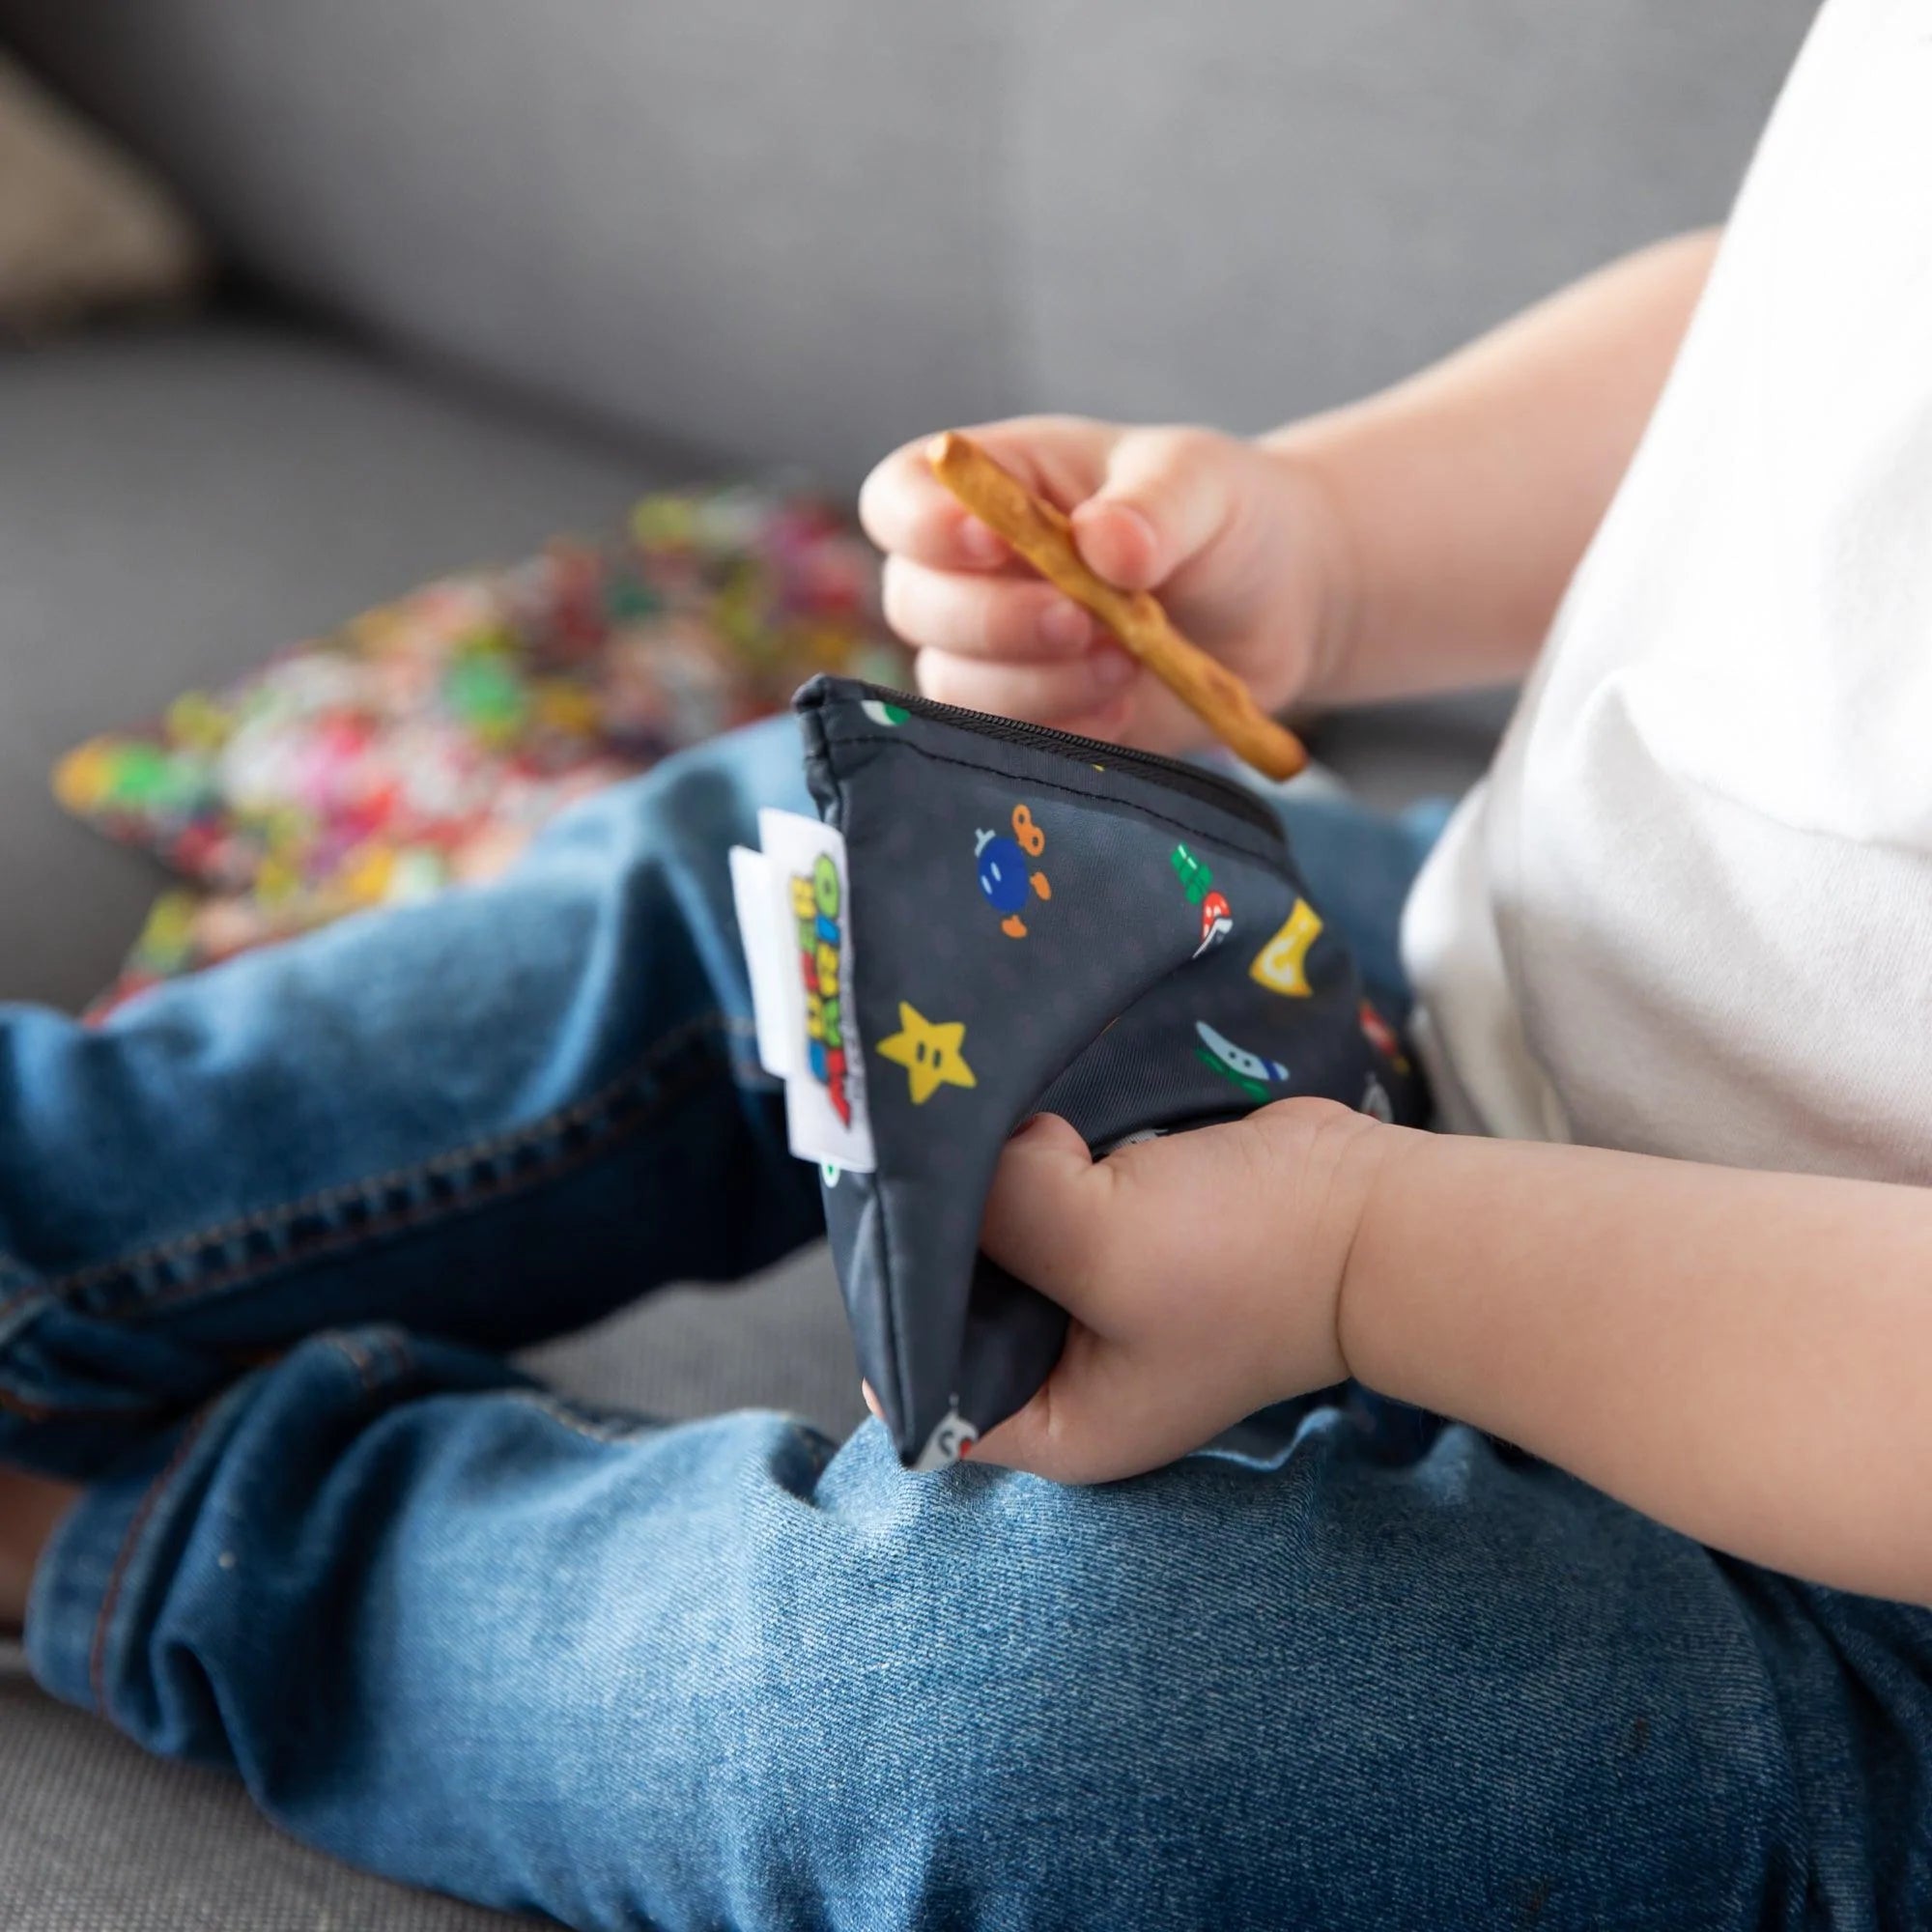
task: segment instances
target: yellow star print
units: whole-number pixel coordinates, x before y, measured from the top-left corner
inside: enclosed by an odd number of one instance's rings
[[[923,1105],[942,1084],[973,1089],[978,1083],[961,1051],[965,1029],[964,1022],[930,1023],[908,1003],[899,1002],[901,1030],[877,1043],[878,1055],[908,1069],[911,1102]]]

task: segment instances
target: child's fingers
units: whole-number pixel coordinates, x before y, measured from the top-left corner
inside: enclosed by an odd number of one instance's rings
[[[862,486],[859,506],[862,525],[881,550],[943,570],[1003,569],[1032,574],[998,537],[969,514],[932,472],[927,454],[931,437],[921,437],[883,459]],[[1077,417],[1032,416],[975,426],[968,433],[1029,489],[1068,509],[1082,501],[1103,478],[1107,453],[1120,434],[1111,426]]]
[[[1076,545],[1090,569],[1126,589],[1152,589],[1215,540],[1233,517],[1236,497],[1226,440],[1206,431],[1184,428],[1139,430],[1122,436],[1110,452],[1105,479],[1096,493],[1072,511],[1071,522]]]
[[[1188,1388],[1177,1380],[1171,1362],[1135,1354],[1076,1325],[1049,1380],[1020,1411],[979,1439],[972,1448],[972,1461],[1024,1470],[1058,1483],[1081,1485],[1123,1479],[1160,1466],[1190,1451],[1217,1431],[1217,1420],[1195,1412]]]
[[[895,554],[886,559],[882,581],[883,612],[890,626],[914,646],[977,657],[1012,660],[1068,659],[1089,648],[1102,633],[1090,614],[1041,579],[945,572]]]
[[[1230,1121],[1127,1147],[1095,1163],[1078,1132],[1058,1116],[1037,1116],[1004,1148],[982,1217],[981,1246],[992,1259],[1104,1336],[1123,1334],[1165,1298],[1171,1285],[1206,1277],[1268,1278],[1276,1228],[1320,1205],[1302,1197],[1321,1190],[1333,1161],[1322,1136],[1332,1120],[1350,1135],[1365,1129],[1360,1117],[1325,1101],[1293,1098]]]
[[[1107,1279],[1108,1260],[1120,1232],[1116,1170],[1093,1160],[1084,1139],[1064,1118],[1041,1114],[1026,1123],[1006,1145],[984,1208],[980,1245],[992,1260],[1081,1319],[1098,1314],[1092,1297],[1094,1284]]]
[[[1082,1484],[1120,1479],[1161,1464],[1193,1447],[1214,1429],[1195,1413],[1189,1384],[1176,1376],[1173,1352],[1121,1334],[1121,1290],[1151,1230],[1133,1209],[1122,1164],[1093,1161],[1083,1138],[1063,1118],[1037,1116],[1007,1144],[986,1204],[980,1245],[995,1262],[1065,1307],[1072,1318],[1065,1350],[1048,1381],[1019,1412],[985,1435],[973,1448],[974,1461],[1022,1469],[1057,1482]]]
[[[995,570],[1015,564],[1010,549],[992,531],[969,514],[932,473],[923,452],[925,439],[895,450],[877,465],[863,484],[858,504],[861,524],[873,543],[891,556],[903,556],[937,570]]]
[[[1093,648],[1070,662],[1056,664],[1001,664],[941,652],[922,651],[915,667],[921,690],[936,700],[981,712],[1070,728],[1075,721],[1103,721],[1139,672],[1135,663],[1112,644]]]

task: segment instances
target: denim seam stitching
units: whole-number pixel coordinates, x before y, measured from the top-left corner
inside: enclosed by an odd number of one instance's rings
[[[374,1339],[390,1361],[391,1379],[401,1381],[413,1376],[417,1368],[416,1358],[409,1337],[401,1328],[386,1324],[376,1332]]]
[[[169,1485],[175,1480],[203,1432],[213,1410],[206,1409],[189,1424],[165,1465],[150,1485],[128,1523],[104,1590],[89,1650],[88,1678],[98,1715],[114,1722],[106,1692],[106,1658],[111,1623],[140,1539]]]
[[[663,1426],[650,1418],[639,1417],[612,1424],[601,1424],[582,1414],[554,1394],[540,1391],[510,1391],[510,1400],[524,1406],[536,1410],[564,1429],[595,1442],[612,1444],[624,1442]]]
[[[111,1279],[256,1234],[270,1232],[296,1219],[365,1201],[372,1195],[526,1150],[558,1132],[591,1121],[670,1053],[708,1031],[745,1037],[753,1035],[752,1023],[719,1011],[687,1022],[658,1039],[639,1059],[593,1094],[515,1129],[434,1155],[413,1165],[393,1169],[185,1234],[111,1261],[94,1264],[48,1282],[39,1291],[45,1299],[62,1302]],[[242,1269],[224,1279],[230,1287],[263,1269]],[[179,1293],[144,1300],[144,1309],[181,1298]],[[185,1284],[182,1293],[192,1293],[201,1284]],[[437,1218],[430,1209],[422,1209],[422,1219]],[[444,1211],[455,1211],[461,1203],[450,1203]],[[262,1265],[272,1268],[276,1257]]]
[[[18,1416],[25,1421],[36,1424],[81,1419],[138,1419],[147,1415],[157,1406],[155,1401],[81,1404],[48,1404],[18,1395],[4,1387],[0,1387],[0,1412]]]
[[[436,1217],[428,1208],[406,1208],[368,1223],[334,1244],[317,1244],[297,1256],[267,1257],[258,1266],[197,1279],[160,1295],[147,1296],[130,1315],[139,1316],[204,1295],[240,1292],[267,1278],[278,1267],[298,1266],[346,1246],[381,1238],[398,1230],[430,1225]],[[538,1173],[470,1190],[463,1201],[448,1204],[443,1213],[458,1213],[466,1207],[502,1198],[515,1184],[529,1185],[555,1180],[604,1154],[620,1135],[639,1131],[658,1116],[658,1109],[648,1109],[615,1124],[610,1133],[575,1151],[568,1158],[553,1160]],[[35,1405],[0,1387],[0,1411],[14,1410],[38,1423],[84,1419],[133,1419],[160,1406],[154,1398],[132,1409],[127,1405]],[[696,1079],[677,1082],[658,1095],[662,1107],[674,1104],[689,1092]],[[129,1311],[99,1311],[99,1321],[128,1319]],[[410,1360],[406,1348],[400,1350],[406,1363]]]
[[[387,1385],[399,1383],[415,1370],[415,1358],[407,1339],[398,1329],[386,1325],[361,1330],[367,1344],[355,1333],[333,1332],[321,1338],[349,1362],[358,1378],[364,1399],[373,1400]]]
[[[312,1240],[298,1253],[264,1256],[260,1261],[200,1275],[140,1298],[133,1306],[96,1311],[102,1321],[138,1320],[155,1312],[246,1289],[280,1272],[395,1236],[435,1226],[453,1216],[563,1179],[602,1157],[616,1144],[658,1120],[664,1109],[683,1099],[698,1083],[700,1075],[695,1071],[661,1090],[653,1104],[631,1116],[608,1120],[584,1144],[566,1152],[554,1151],[526,1173],[474,1177],[446,1204],[408,1202],[355,1228]],[[308,1210],[299,1204],[288,1210],[293,1218]]]
[[[351,1336],[339,1334],[326,1336],[327,1343],[351,1365],[357,1378],[365,1397],[373,1396],[380,1385],[373,1359],[369,1351]]]

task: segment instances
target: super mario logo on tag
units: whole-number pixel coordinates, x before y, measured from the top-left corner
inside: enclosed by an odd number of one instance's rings
[[[794,873],[790,880],[792,909],[795,918],[804,988],[807,1062],[811,1074],[824,1088],[840,1123],[850,1125],[852,1118],[840,977],[842,891],[838,866],[828,854],[819,854],[810,874]]]

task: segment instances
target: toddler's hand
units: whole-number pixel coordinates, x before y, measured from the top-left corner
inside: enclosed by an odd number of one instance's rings
[[[1278,708],[1301,693],[1337,650],[1347,601],[1341,589],[1343,547],[1319,486],[1287,456],[1220,433],[1191,428],[1127,428],[1071,417],[1019,418],[971,432],[1002,465],[1070,514],[1075,542],[1089,567],[1122,588],[1157,591],[1179,629],[1240,674],[1265,708]],[[887,619],[918,651],[918,682],[934,698],[1155,749],[1179,750],[1202,742],[1206,729],[1085,611],[1044,582],[960,505],[928,470],[923,439],[887,457],[865,483],[859,509],[868,534],[887,554],[883,590]]]
[[[988,1256],[1065,1307],[1073,1319],[1062,1357],[1049,1380],[1022,1411],[980,1439],[973,1459],[1023,1468],[1058,1481],[1086,1483],[1125,1477],[1171,1462],[1262,1406],[1345,1379],[1348,1372],[1338,1338],[1341,1282],[1355,1230],[1382,1153],[1397,1132],[1333,1102],[1297,1098],[1270,1105],[1237,1122],[1127,1147],[1096,1163],[1065,1120],[1039,1116],[1008,1144],[988,1201],[981,1238]]]

